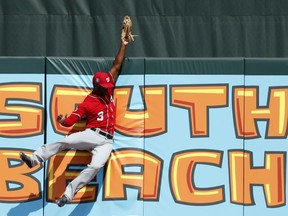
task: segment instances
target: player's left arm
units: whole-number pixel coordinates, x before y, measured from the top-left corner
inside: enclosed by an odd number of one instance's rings
[[[115,58],[111,69],[110,72],[114,80],[115,83],[117,79],[117,78],[123,62],[125,56],[126,46],[127,46],[129,42],[124,40],[122,41],[121,42],[120,47],[117,54]]]

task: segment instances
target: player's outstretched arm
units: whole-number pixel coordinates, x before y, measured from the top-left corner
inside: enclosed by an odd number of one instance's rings
[[[126,48],[129,42],[134,41],[134,39],[132,33],[132,22],[131,18],[127,15],[126,15],[123,20],[122,24],[121,33],[121,44],[118,52],[116,56],[111,69],[110,72],[112,75],[115,82],[116,82],[118,75],[119,72],[123,62]]]
[[[125,55],[126,47],[127,46],[129,42],[125,40],[124,40],[122,41],[121,42],[120,47],[117,54],[115,58],[111,69],[110,72],[112,75],[115,81],[117,80],[118,74],[122,65]]]

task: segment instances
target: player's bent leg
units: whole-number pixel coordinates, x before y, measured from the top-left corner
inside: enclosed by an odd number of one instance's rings
[[[104,166],[110,155],[113,147],[112,144],[108,143],[100,146],[95,147],[92,151],[92,158],[91,162],[87,167],[87,168],[80,172],[80,174],[71,182],[67,185],[64,195],[68,198],[68,201],[71,201],[74,197],[77,192],[83,187],[87,185],[96,175],[100,169]]]
[[[63,196],[57,199],[56,202],[59,207],[63,207],[68,201],[68,199],[64,194]]]
[[[74,180],[67,185],[64,195],[68,198],[68,201],[71,201],[74,197],[77,192],[83,187],[89,183],[96,175],[101,168],[102,167],[94,167],[90,165],[88,165],[88,167],[81,172]]]

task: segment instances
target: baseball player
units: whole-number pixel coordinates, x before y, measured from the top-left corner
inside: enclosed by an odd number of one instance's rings
[[[74,180],[67,185],[64,195],[55,201],[60,208],[73,199],[76,193],[93,179],[98,172],[105,164],[109,157],[112,150],[113,138],[115,119],[115,106],[112,95],[116,80],[124,58],[126,47],[129,41],[123,39],[114,61],[110,73],[100,72],[95,73],[92,80],[93,84],[93,90],[76,109],[69,116],[60,114],[56,120],[65,127],[69,127],[80,120],[84,115],[87,118],[86,129],[82,131],[71,134],[56,142],[42,145],[29,157],[22,152],[19,153],[22,160],[27,166],[31,168],[36,165],[44,162],[54,155],[66,149],[86,150],[92,152],[92,159],[90,163]]]

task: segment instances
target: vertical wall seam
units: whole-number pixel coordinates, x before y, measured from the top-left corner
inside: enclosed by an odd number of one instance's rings
[[[242,167],[243,171],[243,216],[245,216],[245,206],[244,202],[245,198],[245,192],[244,188],[245,182],[245,174],[244,161],[244,157],[242,159],[243,161],[243,169]],[[246,58],[244,58],[244,92],[246,88]],[[243,118],[244,116],[243,123],[243,131],[245,131],[245,109],[246,105],[245,102],[246,98],[244,96],[244,111]],[[245,135],[243,135],[243,156],[244,156],[245,150],[246,149],[245,144]]]
[[[44,125],[43,123],[44,129],[44,143],[47,143],[47,108],[48,110],[47,103],[47,57],[45,57],[44,66]],[[46,185],[46,162],[44,162],[43,167],[43,202],[43,206],[42,210],[43,212],[43,216],[45,215],[45,210],[44,212],[46,193],[46,189],[45,191]]]

